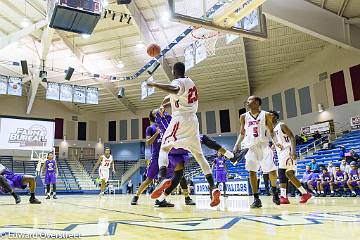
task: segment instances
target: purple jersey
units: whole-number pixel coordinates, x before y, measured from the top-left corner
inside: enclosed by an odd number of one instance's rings
[[[302,183],[305,183],[309,181],[310,180],[313,173],[309,171],[310,172],[304,172],[303,176],[301,180]]]
[[[55,167],[56,165],[55,160],[46,160],[45,165],[46,163],[46,173],[54,173],[55,171]]]
[[[309,179],[313,182],[315,182],[320,179],[320,177],[319,173],[314,173],[311,175],[311,179]]]
[[[344,181],[345,180],[345,176],[343,171],[336,171],[335,176],[335,180],[338,181]]]
[[[359,175],[358,170],[350,170],[349,175],[350,175],[350,179],[353,180],[359,180]]]
[[[22,183],[23,177],[25,175],[19,174],[13,173],[13,172],[4,166],[0,164],[0,169],[2,169],[1,175],[4,176],[12,189],[17,188],[21,189],[25,189],[27,186]],[[0,192],[8,193],[3,189],[1,188],[2,187],[0,185]]]
[[[225,161],[223,157],[219,157],[214,159],[214,163],[216,164],[216,171],[219,172],[224,172],[225,170]]]
[[[322,180],[326,182],[330,182],[331,180],[331,176],[329,172],[325,173],[324,172],[321,176]]]
[[[156,138],[152,145],[151,146],[151,158],[152,160],[155,159],[157,160],[159,155],[161,144],[162,138],[162,134],[163,134],[160,130],[160,133]],[[155,122],[154,124],[150,125],[146,130],[146,137],[151,137],[156,133],[157,125]]]

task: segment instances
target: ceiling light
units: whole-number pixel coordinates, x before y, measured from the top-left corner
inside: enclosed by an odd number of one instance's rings
[[[120,61],[119,61],[116,66],[120,69],[124,68],[125,65]]]
[[[82,38],[86,39],[90,38],[91,35],[89,34],[81,34]]]
[[[107,7],[109,4],[108,0],[103,0],[103,7]]]
[[[142,49],[146,47],[144,43],[142,41],[138,41],[136,45],[136,46],[138,49]]]
[[[166,12],[163,12],[161,18],[160,18],[162,22],[168,22],[170,19],[170,13],[168,11],[164,11]]]
[[[27,28],[30,24],[29,20],[25,18],[20,22],[20,24],[23,28]]]

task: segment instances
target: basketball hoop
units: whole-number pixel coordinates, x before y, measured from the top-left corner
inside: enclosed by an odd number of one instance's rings
[[[216,51],[215,49],[217,41],[220,35],[220,32],[203,28],[204,27],[194,27],[194,29],[191,33],[191,35],[196,41],[200,41],[203,42],[206,48],[207,54],[209,56],[214,56]]]

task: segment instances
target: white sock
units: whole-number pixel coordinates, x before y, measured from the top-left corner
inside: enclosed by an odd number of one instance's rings
[[[234,157],[234,154],[228,150],[227,149],[224,155],[226,158],[230,159]]]
[[[334,192],[335,191],[331,191],[332,195]]]
[[[280,188],[280,196],[286,198],[287,198],[286,189],[284,188]]]
[[[159,200],[161,202],[166,199],[166,197],[165,193],[161,193],[163,194],[156,200]]]
[[[322,194],[325,192],[321,191],[319,192]]]
[[[301,186],[297,189],[302,193],[300,194],[305,194],[308,192],[303,188],[305,187]]]
[[[355,191],[352,191],[353,194],[355,194]]]

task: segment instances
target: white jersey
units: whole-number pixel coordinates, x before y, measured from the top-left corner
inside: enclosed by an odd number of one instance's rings
[[[111,154],[108,159],[105,155],[102,155],[102,161],[100,167],[101,168],[105,168],[109,169],[112,162],[113,162],[113,158]]]
[[[266,122],[266,112],[261,110],[257,117],[252,116],[250,112],[245,113],[245,127],[244,125],[245,133],[244,146],[248,148],[263,143],[268,143],[268,138],[266,135],[266,129],[267,131]]]
[[[170,101],[172,109],[172,114],[173,116],[180,115],[186,113],[191,113],[195,114],[198,110],[198,94],[197,89],[194,83],[190,78],[186,77],[184,78],[180,78],[176,79],[171,82],[171,85],[180,87],[180,91],[176,94],[170,94]]]
[[[278,143],[284,147],[284,148],[288,148],[291,147],[291,144],[289,136],[288,136],[282,131],[281,126],[285,123],[280,122],[275,126],[274,131],[275,135]]]

